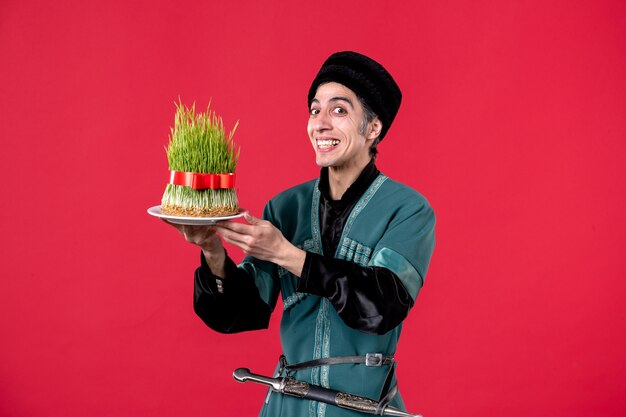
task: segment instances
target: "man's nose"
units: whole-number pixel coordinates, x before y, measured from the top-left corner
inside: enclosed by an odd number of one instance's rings
[[[331,128],[330,117],[326,114],[324,112],[320,112],[322,113],[319,113],[315,120],[314,128],[319,131],[327,130]]]

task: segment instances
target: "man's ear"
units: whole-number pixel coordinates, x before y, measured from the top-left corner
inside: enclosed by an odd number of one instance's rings
[[[378,117],[376,117],[370,122],[370,126],[369,133],[367,139],[376,139],[380,134],[382,130],[382,123]]]

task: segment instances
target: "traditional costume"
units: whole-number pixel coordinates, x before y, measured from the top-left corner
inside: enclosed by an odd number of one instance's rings
[[[247,256],[238,267],[227,257],[225,280],[214,276],[201,255],[201,265],[195,272],[195,311],[208,326],[220,332],[229,333],[266,328],[280,293],[283,306],[280,334],[284,353],[276,372],[316,385],[375,399],[384,398],[384,403],[405,410],[401,395],[395,395],[394,356],[404,320],[422,287],[434,246],[434,213],[426,199],[414,190],[381,174],[372,160],[338,202],[330,197],[328,168],[322,168],[320,178],[284,191],[266,204],[263,217],[279,229],[287,240],[307,252],[301,278],[272,263]],[[357,417],[363,414],[318,402],[272,394],[263,406],[261,416]],[[324,64],[311,89],[315,91],[320,83],[335,80],[334,74],[344,74],[364,66],[372,66],[377,74],[388,74],[380,65],[361,55],[344,56],[340,54],[334,55]],[[378,83],[378,98],[360,92],[378,114],[385,114],[380,108],[381,103],[398,103],[382,119],[386,132],[399,106],[398,91]],[[376,79],[367,69],[352,77],[362,84],[373,83]],[[350,84],[350,79],[336,80],[357,92],[360,88]]]

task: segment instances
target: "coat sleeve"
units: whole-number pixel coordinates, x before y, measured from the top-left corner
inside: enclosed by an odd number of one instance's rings
[[[194,310],[207,326],[221,333],[233,333],[245,331],[263,329],[268,327],[271,314],[276,304],[280,289],[276,265],[266,261],[261,261],[248,255],[238,267],[227,255],[225,267],[225,278],[221,279],[213,274],[201,252],[201,266],[195,270],[194,285]],[[267,206],[262,218],[273,221],[271,212]],[[217,289],[220,282],[221,290]]]
[[[248,271],[237,267],[228,256],[226,260],[226,277],[221,279],[213,274],[201,253],[201,266],[195,271],[194,284],[194,311],[203,321],[210,328],[221,333],[234,333],[267,328],[272,310],[270,306],[263,301],[255,284],[254,279]],[[222,289],[217,289],[219,283]]]
[[[383,334],[399,325],[407,316],[414,303],[423,281],[434,247],[434,230],[435,220],[433,212],[428,204],[426,202],[399,213],[393,218],[383,236],[374,249],[372,258],[367,266],[360,266],[354,262],[308,253],[297,290],[328,298],[340,316],[348,326],[368,333]]]
[[[394,328],[404,320],[413,304],[413,300],[395,274],[387,268],[379,267],[363,267],[353,262],[324,256],[307,252],[303,273],[299,282],[298,291],[325,297],[329,299],[339,315],[348,326],[367,333],[383,334]]]

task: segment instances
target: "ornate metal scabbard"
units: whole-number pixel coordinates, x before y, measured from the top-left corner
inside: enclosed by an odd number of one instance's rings
[[[371,399],[334,390],[294,379],[290,377],[283,377],[273,378],[254,374],[245,368],[239,368],[233,372],[234,379],[241,383],[250,381],[271,387],[275,391],[288,395],[296,397],[325,403],[352,410],[370,414],[376,414],[379,403]],[[408,413],[394,407],[388,406],[383,409],[383,415],[395,417],[421,417],[420,415]]]

